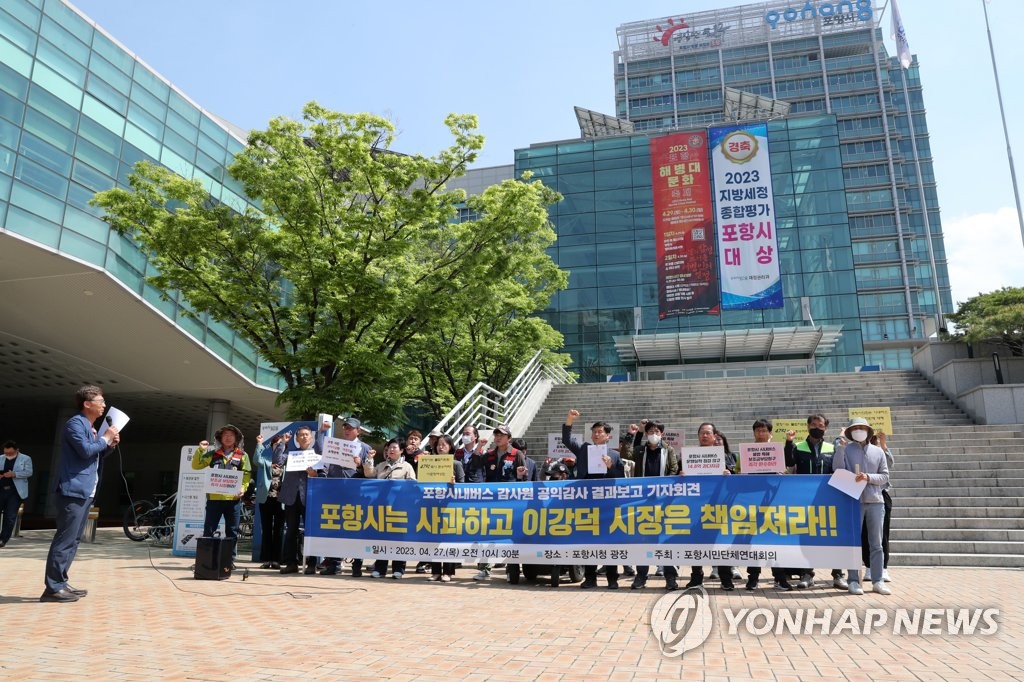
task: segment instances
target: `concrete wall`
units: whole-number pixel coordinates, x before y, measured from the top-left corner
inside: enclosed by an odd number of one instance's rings
[[[974,347],[974,359],[969,358],[966,344],[955,342],[932,342],[915,350],[913,354],[914,367],[979,424],[1024,424],[1024,358],[1010,356],[1006,349],[983,344]],[[998,385],[992,353],[998,353],[1004,382]]]

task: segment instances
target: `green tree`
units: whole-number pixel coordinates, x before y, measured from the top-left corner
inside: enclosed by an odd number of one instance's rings
[[[500,287],[485,280],[477,280],[478,289],[447,308],[447,314],[410,345],[409,352],[414,360],[421,389],[420,401],[431,420],[438,421],[480,380],[501,391],[511,383],[527,361],[539,350],[545,351],[545,362],[568,365],[571,359],[568,355],[555,353],[563,344],[563,336],[543,320],[530,314],[547,306],[552,295],[567,285],[567,277],[543,250],[553,241],[555,234],[538,231],[510,241],[507,245]],[[498,201],[522,204],[525,198],[516,196],[531,186],[522,182],[507,181],[487,189],[482,195],[468,198],[466,207],[482,221],[492,220],[491,207]],[[464,265],[468,268],[477,267],[472,257]]]
[[[471,309],[473,300],[486,300],[518,275],[510,267],[509,253],[521,248],[541,254],[554,238],[546,207],[560,197],[539,182],[507,182],[475,199],[445,188],[449,181],[463,174],[483,144],[475,116],[451,114],[445,121],[455,141],[433,157],[392,153],[393,127],[387,120],[367,114],[343,114],[309,103],[300,121],[276,117],[264,131],[253,132],[228,170],[260,208],[240,214],[213,200],[198,181],[186,180],[159,166],[141,163],[130,178],[130,190],[114,189],[98,194],[94,202],[106,210],[106,221],[119,233],[132,236],[159,272],[148,280],[162,291],[179,290],[196,315],[206,314],[226,324],[252,343],[262,357],[283,375],[287,387],[278,398],[293,419],[320,412],[353,413],[380,427],[397,425],[418,384],[415,362],[406,347],[454,311]],[[456,222],[457,209],[467,201],[480,216],[476,221]]]
[[[996,291],[975,296],[960,304],[956,313],[948,315],[948,319],[956,323],[957,331],[954,337],[970,343],[986,342],[1007,347],[1015,357],[1024,354],[1024,288],[1016,287],[1005,287]]]

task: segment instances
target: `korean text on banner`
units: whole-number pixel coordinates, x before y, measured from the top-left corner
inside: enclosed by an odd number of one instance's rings
[[[348,440],[330,437],[325,437],[323,445],[323,463],[340,466],[349,469],[356,469],[354,458],[362,454],[362,445],[361,441],[355,440]]]
[[[722,310],[782,308],[783,302],[766,123],[709,128],[709,140],[715,182],[716,200],[715,224],[717,228]]]
[[[627,564],[688,565],[714,564],[805,567],[818,566],[855,567],[860,560],[860,514],[858,501],[828,485],[828,476],[711,476],[680,479],[644,478],[448,485],[443,483],[365,479],[314,479],[309,482],[306,512],[305,554],[314,555],[470,563],[496,561],[531,564]]]
[[[242,491],[243,471],[239,470],[213,469],[207,469],[203,472],[207,475],[204,482],[204,492],[212,494],[229,495],[239,495]]]
[[[659,319],[686,314],[719,313],[719,295],[714,260],[713,227],[706,131],[693,131],[652,138],[650,142],[657,272],[659,295]]]

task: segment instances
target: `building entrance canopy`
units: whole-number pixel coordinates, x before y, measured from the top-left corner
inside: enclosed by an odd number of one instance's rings
[[[842,331],[842,325],[765,328],[618,336],[613,337],[621,362],[628,365],[677,364],[695,360],[714,360],[723,362],[742,359],[784,357],[823,355],[832,352]]]

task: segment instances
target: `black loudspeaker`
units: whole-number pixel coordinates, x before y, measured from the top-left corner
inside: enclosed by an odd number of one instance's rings
[[[232,556],[234,551],[236,538],[201,537],[196,540],[196,558],[194,574],[194,578],[198,580],[224,580],[230,578],[232,570]]]

